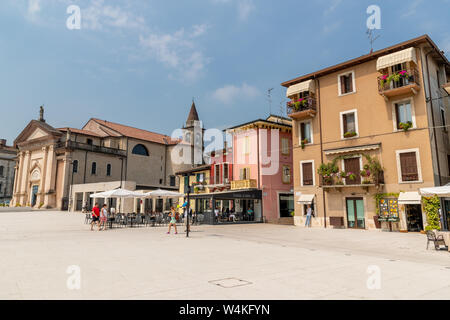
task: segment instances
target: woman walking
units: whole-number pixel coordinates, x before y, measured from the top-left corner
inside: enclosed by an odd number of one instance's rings
[[[102,230],[106,230],[107,223],[108,217],[108,213],[107,206],[108,205],[104,204],[102,210],[101,208],[100,217],[100,224],[99,231]]]
[[[171,214],[170,212],[169,216],[171,219],[169,225],[169,229],[167,233],[168,234],[170,234],[171,228],[173,225],[175,229],[175,234],[179,234],[177,232],[177,228],[176,224],[178,216],[178,214],[174,208],[175,207],[171,207]]]
[[[311,225],[311,220],[312,212],[311,205],[308,205],[306,211],[306,220],[305,227],[309,227],[310,229]]]

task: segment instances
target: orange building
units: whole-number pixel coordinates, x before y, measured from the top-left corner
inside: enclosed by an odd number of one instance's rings
[[[426,217],[422,209],[419,188],[444,185],[450,182],[449,164],[450,160],[448,122],[448,94],[444,89],[450,78],[450,63],[428,35],[420,37],[282,83],[287,89],[287,96],[290,100],[287,105],[288,114],[293,120],[293,138],[295,209],[295,224],[304,225],[306,205],[312,205],[314,213],[311,226],[369,229],[385,229],[405,231],[420,231],[426,227]],[[444,216],[448,210],[449,201],[442,201]],[[443,218],[442,223],[445,228],[450,220]]]

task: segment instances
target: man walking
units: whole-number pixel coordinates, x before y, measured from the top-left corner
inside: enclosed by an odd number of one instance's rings
[[[92,210],[92,218],[91,227],[91,231],[93,231],[93,227],[95,223],[96,224],[98,225],[98,229],[100,232],[100,213],[99,204],[97,203],[95,203],[95,205],[93,209]]]

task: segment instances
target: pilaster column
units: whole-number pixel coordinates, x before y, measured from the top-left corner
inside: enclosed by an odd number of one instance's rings
[[[140,201],[142,201],[141,209],[141,213],[144,213],[145,215],[146,209],[146,203],[145,199],[140,199]]]
[[[45,167],[45,174],[42,176],[45,176],[42,190],[44,194],[44,207],[51,207],[54,203],[55,200],[51,201],[50,197],[52,196],[55,197],[55,195],[49,195],[50,191],[56,191],[54,186],[56,177],[56,161],[55,157],[54,146],[50,145],[46,153],[46,159],[44,167]]]
[[[48,151],[47,147],[43,147],[42,149],[43,153],[43,163],[41,173],[41,178],[39,187],[39,191],[37,199],[37,203],[38,207],[41,203],[44,203],[44,208],[45,208],[47,204],[45,202],[45,185],[46,177],[47,165]]]
[[[22,206],[26,206],[28,201],[28,194],[29,184],[28,186],[29,178],[29,174],[31,159],[31,155],[30,151],[26,151],[25,154],[24,164],[23,166],[21,184],[21,198],[20,202]]]

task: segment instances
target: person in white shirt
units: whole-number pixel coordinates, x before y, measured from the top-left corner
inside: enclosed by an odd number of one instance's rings
[[[306,220],[305,227],[311,227],[311,220],[312,212],[311,205],[307,205],[306,214]]]

